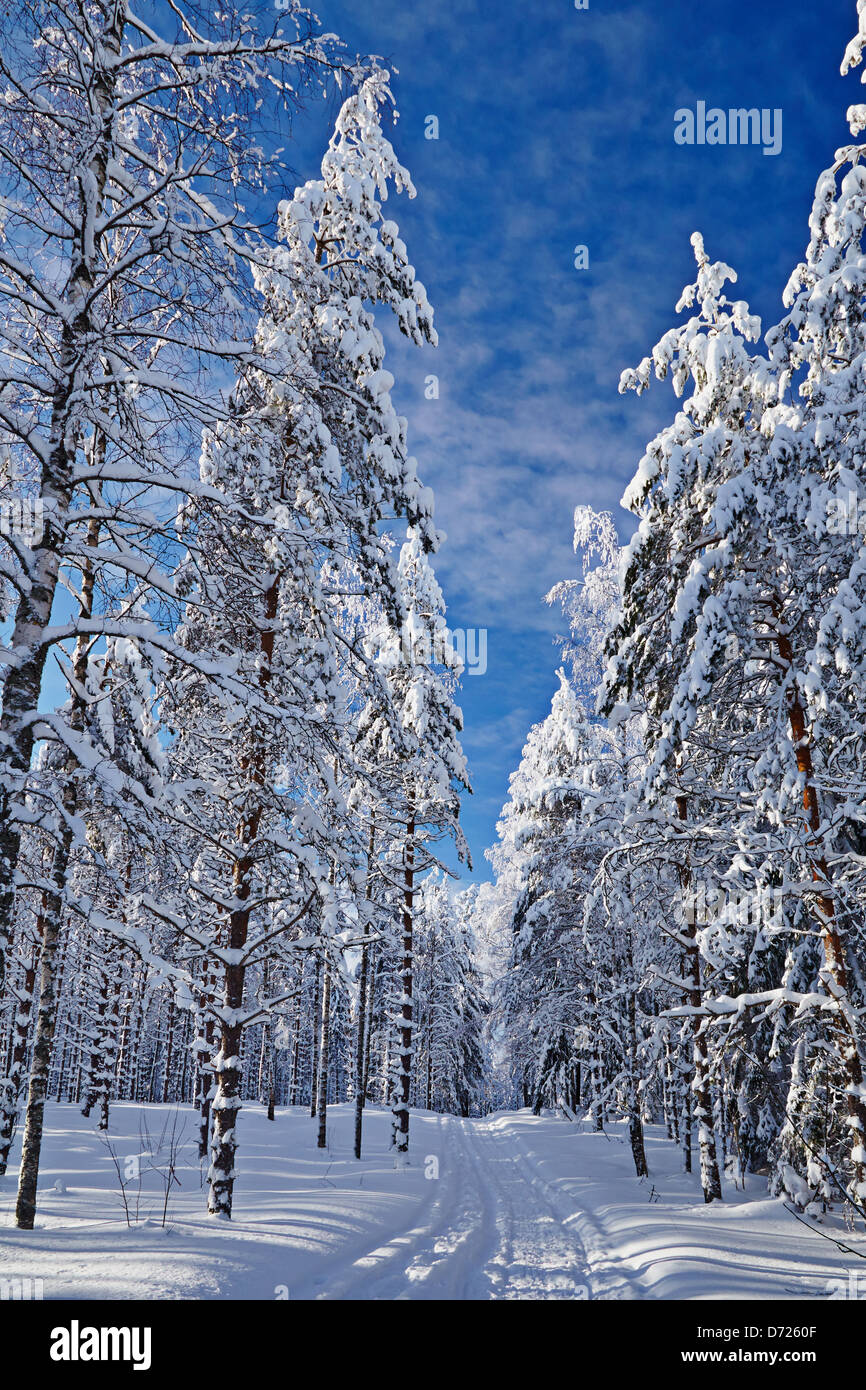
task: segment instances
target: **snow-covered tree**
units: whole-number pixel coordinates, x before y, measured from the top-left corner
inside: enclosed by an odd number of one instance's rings
[[[196,502],[185,517],[194,538],[184,582],[192,587],[187,619],[175,640],[227,668],[256,694],[254,704],[224,697],[196,673],[182,672],[172,691],[176,771],[184,821],[209,828],[215,852],[207,880],[190,877],[187,888],[209,921],[190,937],[225,964],[225,997],[216,1010],[220,1025],[210,1210],[230,1215],[246,968],[272,938],[317,912],[322,981],[317,1108],[322,1142],[332,979],[331,938],[344,875],[352,876],[362,845],[344,832],[348,813],[341,784],[354,759],[343,669],[372,691],[389,728],[402,729],[405,711],[389,692],[374,661],[346,644],[342,593],[330,587],[340,563],[350,561],[361,594],[389,616],[403,614],[401,579],[378,529],[384,520],[403,515],[433,545],[430,493],[422,488],[405,445],[405,425],[392,408],[382,340],[369,305],[392,308],[403,330],[416,342],[433,339],[430,307],[383,205],[389,183],[413,191],[382,132],[379,111],[389,95],[384,75],[377,75],[343,105],[320,178],[305,185],[279,210],[282,245],[256,275],[265,306],[253,346],[262,364],[245,371],[234,392],[232,417],[205,438],[201,480],[232,504]],[[263,909],[276,898],[283,925],[263,921]],[[230,838],[221,831],[227,814],[237,827]],[[201,594],[220,595],[205,615]]]
[[[85,715],[84,661],[100,638],[133,637],[154,652],[179,651],[157,609],[175,604],[173,518],[178,497],[198,489],[189,465],[203,430],[225,415],[222,374],[246,360],[252,271],[261,243],[241,203],[277,157],[244,133],[259,84],[274,82],[278,105],[289,112],[311,67],[326,73],[333,61],[294,6],[272,32],[258,35],[231,3],[211,18],[178,4],[150,22],[127,0],[29,0],[3,12],[14,38],[1,59],[0,173],[5,201],[0,254],[0,427],[13,467],[44,523],[27,533],[3,535],[2,574],[15,595],[0,711],[0,989],[4,979],[5,946],[14,920],[16,879],[23,829],[39,814],[46,834],[60,837],[45,885],[38,1010],[18,1220],[31,1227],[56,999],[55,961],[68,871],[79,842],[76,813],[84,771],[145,801],[133,779],[95,752]],[[76,649],[66,661],[71,700],[38,722],[36,715],[47,658],[68,644]],[[28,780],[35,746],[46,736],[63,750],[54,789],[43,779],[35,803]],[[71,617],[59,597],[69,588],[74,598]],[[145,620],[129,598],[145,601]]]
[[[413,919],[417,874],[437,863],[432,845],[447,833],[456,837],[461,856],[468,854],[458,823],[460,789],[469,787],[467,767],[459,740],[463,716],[454,699],[454,683],[462,668],[446,624],[444,599],[418,528],[411,526],[398,563],[402,622],[378,633],[378,658],[396,717],[396,725],[379,709],[369,705],[361,717],[360,732],[366,749],[379,753],[379,777],[387,818],[389,842],[396,848],[398,859],[394,866],[402,885],[400,961],[396,1002],[398,1038],[392,1083],[393,1142],[398,1162],[407,1162],[415,1021],[413,1014]]]

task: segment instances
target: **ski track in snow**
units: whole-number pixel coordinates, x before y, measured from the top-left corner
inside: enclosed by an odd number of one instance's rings
[[[439,1177],[441,1186],[428,1223],[355,1262],[351,1275],[321,1297],[398,1300],[569,1299],[588,1296],[585,1257],[580,1237],[568,1231],[544,1191],[544,1184],[533,1174],[524,1152],[511,1150],[493,1121],[448,1118],[446,1172]]]

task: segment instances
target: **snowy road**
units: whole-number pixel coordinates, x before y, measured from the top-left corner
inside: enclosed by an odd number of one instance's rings
[[[318,1296],[337,1299],[573,1299],[589,1297],[582,1241],[561,1220],[523,1153],[509,1145],[495,1120],[461,1120],[448,1117],[444,1129],[447,1157],[440,1161],[437,1193],[426,1223],[357,1260],[346,1276]]]

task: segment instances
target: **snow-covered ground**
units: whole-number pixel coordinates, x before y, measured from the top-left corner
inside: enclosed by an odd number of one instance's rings
[[[0,1279],[42,1279],[45,1299],[187,1298],[294,1299],[686,1298],[827,1299],[827,1280],[844,1280],[860,1261],[808,1230],[754,1180],[745,1194],[729,1188],[725,1204],[704,1207],[696,1180],[679,1173],[675,1147],[651,1128],[647,1139],[651,1178],[636,1182],[627,1145],[617,1127],[602,1136],[555,1116],[535,1117],[524,1111],[471,1120],[413,1112],[411,1165],[397,1170],[387,1150],[389,1115],[374,1106],[365,1113],[365,1158],[357,1164],[351,1155],[352,1107],[331,1108],[329,1150],[317,1151],[315,1125],[303,1110],[280,1110],[273,1124],[254,1106],[242,1111],[238,1182],[231,1225],[207,1218],[199,1164],[194,1157],[195,1114],[181,1107],[185,1146],[166,1226],[162,1227],[162,1182],[144,1159],[138,1224],[126,1227],[115,1164],[104,1143],[73,1106],[48,1105],[37,1228],[28,1234],[14,1229],[14,1171],[0,1182]],[[119,1104],[112,1109],[111,1139],[133,1209],[138,1185],[134,1175],[142,1107]],[[147,1128],[157,1138],[172,1106],[147,1106]],[[866,1240],[829,1224],[828,1231],[866,1254]]]

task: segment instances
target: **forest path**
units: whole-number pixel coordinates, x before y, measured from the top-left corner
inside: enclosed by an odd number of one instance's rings
[[[390,1145],[391,1114],[378,1104],[365,1114],[363,1159],[353,1158],[354,1112],[349,1102],[328,1108],[328,1147],[318,1148],[318,1126],[305,1106],[278,1110],[272,1123],[261,1106],[241,1111],[240,1172],[230,1224],[207,1217],[192,1107],[113,1105],[110,1141],[121,1164],[142,1150],[142,1136],[158,1136],[178,1113],[185,1138],[168,1220],[162,1225],[164,1194],[159,1144],[146,1147],[156,1165],[142,1168],[141,1188],[129,1185],[130,1225],[124,1217],[115,1164],[105,1142],[76,1106],[48,1102],[36,1228],[23,1233],[14,1224],[17,1137],[10,1171],[0,1182],[0,1280],[43,1280],[45,1299],[399,1300],[698,1299],[796,1300],[846,1296],[866,1238],[846,1230],[842,1214],[828,1216],[821,1231],[810,1230],[754,1175],[744,1189],[727,1182],[724,1203],[704,1204],[697,1173],[683,1174],[681,1154],[658,1124],[646,1127],[649,1178],[636,1179],[626,1129],[619,1123],[598,1134],[590,1125],[524,1109],[469,1120],[417,1110],[410,1115],[410,1165],[396,1169]]]
[[[445,1153],[427,1157],[438,1159],[440,1185],[425,1224],[356,1260],[346,1275],[318,1295],[327,1299],[403,1300],[578,1299],[589,1297],[584,1250],[578,1235],[560,1218],[525,1155],[501,1132],[494,1119],[462,1119],[447,1116],[443,1129]]]

